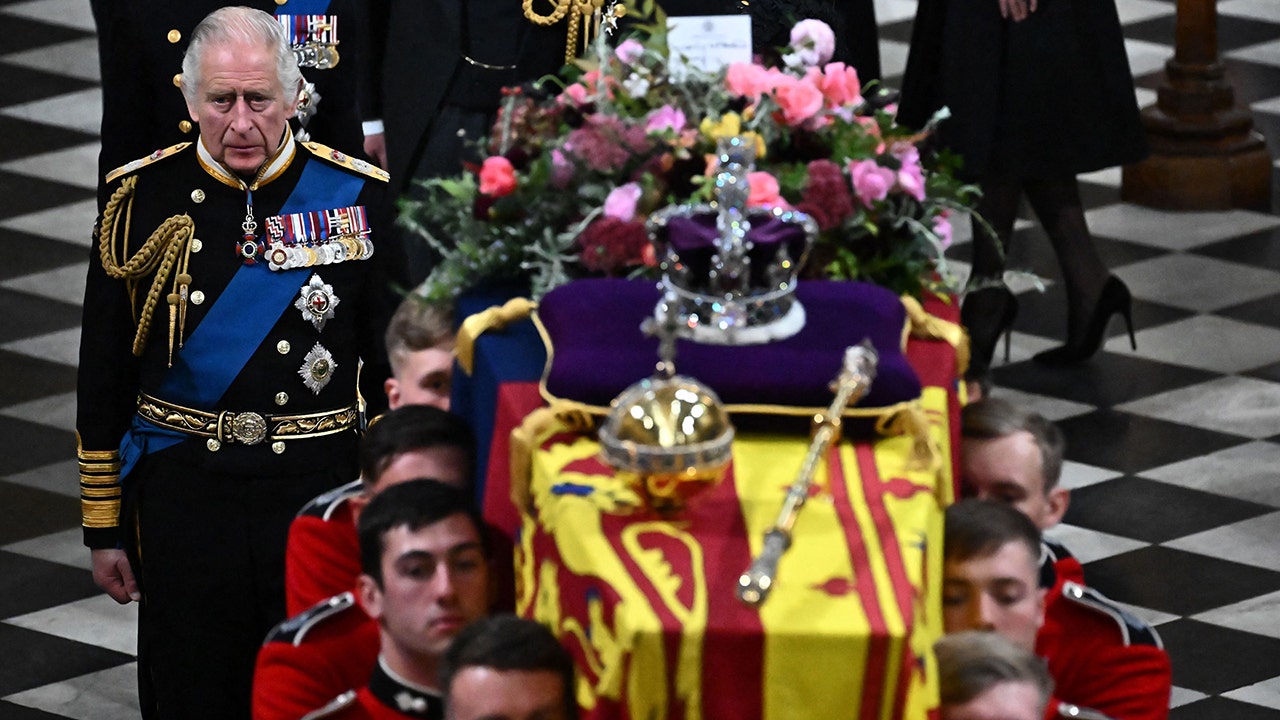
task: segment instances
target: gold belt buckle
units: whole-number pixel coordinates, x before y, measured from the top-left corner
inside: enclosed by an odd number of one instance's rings
[[[254,412],[242,412],[234,415],[230,421],[231,436],[237,441],[245,445],[254,445],[263,441],[267,435],[267,423],[263,416]]]

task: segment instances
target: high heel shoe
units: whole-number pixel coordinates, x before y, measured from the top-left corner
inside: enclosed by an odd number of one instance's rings
[[[996,345],[1001,335],[1005,336],[1005,360],[1008,361],[1011,329],[1018,309],[1016,297],[1005,287],[987,287],[968,293],[961,304],[961,323],[969,333],[970,357],[968,369],[965,374],[966,380],[984,381],[989,369]]]
[[[1036,354],[1033,359],[1041,363],[1057,365],[1079,363],[1092,357],[1102,346],[1107,325],[1113,315],[1120,314],[1125,322],[1132,349],[1137,350],[1132,320],[1132,301],[1130,292],[1125,283],[1115,276],[1109,276],[1080,336],[1070,337],[1064,345]]]

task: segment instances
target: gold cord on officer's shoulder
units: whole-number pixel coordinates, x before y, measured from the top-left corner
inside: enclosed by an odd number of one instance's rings
[[[173,273],[175,261],[179,263],[180,269],[173,283],[176,304],[171,301],[169,346],[171,363],[176,330],[175,314],[185,326],[186,292],[191,278],[186,272],[189,259],[190,241],[194,234],[194,221],[186,214],[168,217],[147,239],[134,255],[121,265],[120,258],[128,254],[128,238],[130,233],[132,204],[137,182],[137,176],[126,178],[107,201],[99,229],[99,254],[104,269],[109,277],[125,280],[137,328],[132,351],[135,356],[141,356],[145,346],[156,305],[166,284]],[[136,304],[136,291],[139,281],[154,270],[155,274],[140,313]],[[119,233],[122,203],[124,231]]]

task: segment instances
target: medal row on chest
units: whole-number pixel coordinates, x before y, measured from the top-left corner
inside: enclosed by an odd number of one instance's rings
[[[236,252],[248,266],[265,259],[270,270],[277,271],[370,259],[374,251],[366,210],[362,205],[272,216],[265,219],[267,239],[261,239],[255,234],[256,224],[252,219],[251,208],[245,223],[243,239],[236,244]]]

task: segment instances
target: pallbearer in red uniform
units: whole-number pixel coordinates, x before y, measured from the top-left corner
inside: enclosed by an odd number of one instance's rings
[[[199,124],[200,138],[129,163],[106,177],[110,198],[103,208],[86,282],[78,394],[78,419],[85,542],[93,551],[94,578],[117,602],[141,601],[139,648],[140,694],[146,718],[247,717],[254,656],[267,630],[284,617],[283,564],[287,523],[306,500],[355,476],[358,366],[372,413],[382,410],[380,386],[389,372],[380,339],[393,305],[387,261],[395,249],[376,237],[380,222],[369,214],[387,174],[327,147],[296,142],[288,126],[302,83],[291,49],[276,18],[256,10],[229,8],[213,13],[192,32],[182,80],[190,117]]]

